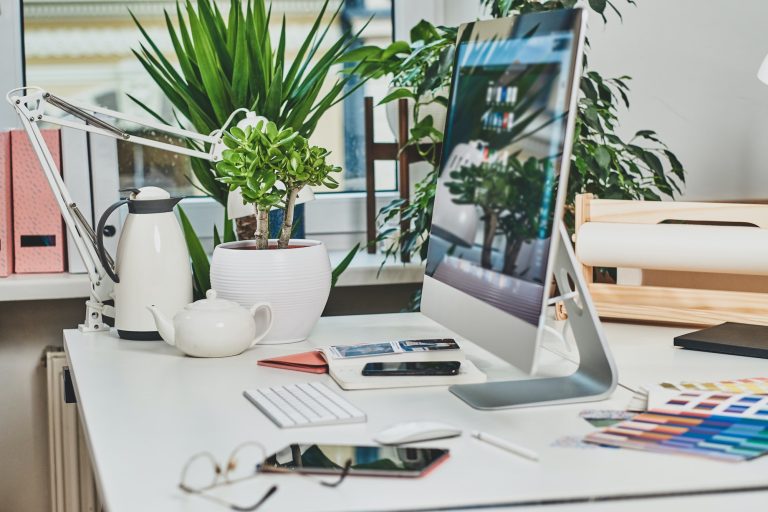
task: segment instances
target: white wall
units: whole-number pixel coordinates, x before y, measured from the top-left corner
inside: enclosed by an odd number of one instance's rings
[[[717,199],[768,198],[768,87],[756,79],[756,72],[768,50],[768,3],[764,0],[641,0],[636,7],[617,2],[624,16],[623,24],[612,14],[606,26],[596,17],[591,18],[589,37],[591,41],[590,67],[607,77],[627,74],[633,77],[630,110],[620,114],[623,135],[645,128],[656,130],[688,170],[685,199]]]
[[[599,71],[604,77],[632,75],[629,111],[620,111],[621,135],[630,135],[640,129],[654,129],[680,159],[688,171],[684,199],[768,199],[768,87],[755,79],[756,72],[768,49],[768,0],[640,0],[636,7],[619,0],[615,3],[623,13],[624,21],[609,13],[606,26],[596,14],[591,17],[589,36],[592,46],[589,52],[590,68]],[[397,38],[405,37],[410,26],[423,17],[436,23],[455,24],[473,20],[482,15],[477,2],[466,0],[395,0],[402,9],[396,11]]]
[[[21,37],[20,18],[21,0],[0,0],[0,129],[18,126],[18,120],[15,111],[5,101],[5,94],[11,89],[23,85],[20,45]]]

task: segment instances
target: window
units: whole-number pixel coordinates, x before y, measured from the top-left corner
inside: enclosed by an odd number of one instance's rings
[[[129,9],[136,15],[160,47],[172,55],[172,48],[166,32],[163,9],[173,12],[176,3],[136,0],[127,3],[117,0],[23,0],[27,85],[39,85],[56,94],[143,117],[147,114],[126,96],[128,92],[167,118],[172,118],[170,104],[130,51],[139,47],[139,32],[130,17]],[[386,93],[387,81],[383,79],[369,84],[330,111],[313,137],[313,143],[330,148],[335,162],[345,169],[338,191],[347,193],[365,189],[362,102],[364,94],[380,98]],[[201,194],[185,177],[190,175],[188,158],[120,141],[119,154],[121,186],[155,185],[163,187],[175,194],[193,196]],[[347,0],[333,28],[339,33],[348,28],[356,30],[373,15],[373,20],[365,31],[363,44],[387,44],[392,38],[391,0]],[[287,53],[296,52],[322,4],[322,0],[273,0],[272,28],[277,32],[283,13],[288,21]],[[377,190],[396,190],[396,175],[393,163],[387,168],[377,169]],[[386,133],[387,121],[382,109],[378,109],[376,120],[378,133]],[[219,4],[226,16],[227,1]],[[149,133],[159,138],[165,135]]]

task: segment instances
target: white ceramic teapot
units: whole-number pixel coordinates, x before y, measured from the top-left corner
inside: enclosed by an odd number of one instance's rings
[[[255,304],[248,310],[234,302],[217,298],[215,290],[208,290],[205,299],[189,304],[175,315],[172,321],[168,318],[154,305],[147,306],[153,316],[160,335],[168,344],[175,346],[185,354],[196,357],[224,357],[237,355],[259,342],[270,330],[272,323],[272,310],[268,303]]]

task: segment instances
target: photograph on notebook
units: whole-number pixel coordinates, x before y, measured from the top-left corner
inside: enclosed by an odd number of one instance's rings
[[[428,275],[534,325],[538,324],[542,306],[560,163],[568,77],[562,70],[568,68],[572,52],[572,35],[566,32],[537,34],[539,28],[516,25],[510,38],[476,41],[467,34],[457,47],[456,74],[452,87],[443,158],[437,189],[426,271]]]

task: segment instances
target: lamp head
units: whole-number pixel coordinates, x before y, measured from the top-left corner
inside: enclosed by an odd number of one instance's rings
[[[760,81],[767,85],[768,85],[768,54],[763,61],[758,71],[757,76]]]

